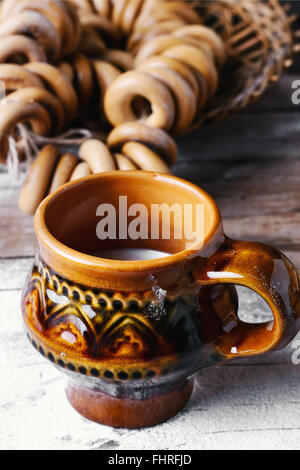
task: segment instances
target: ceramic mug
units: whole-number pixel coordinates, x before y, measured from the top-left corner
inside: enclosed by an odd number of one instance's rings
[[[22,295],[22,311],[27,334],[34,347],[67,375],[66,395],[71,405],[84,416],[92,420],[114,426],[134,428],[157,424],[175,415],[187,403],[193,388],[193,376],[201,368],[218,364],[230,359],[255,355],[283,347],[295,336],[300,327],[300,276],[293,264],[281,253],[266,245],[254,242],[234,241],[224,235],[219,209],[211,197],[197,186],[173,176],[139,171],[116,172],[97,174],[66,184],[42,202],[35,215],[35,229],[38,241],[37,255]],[[135,239],[122,237],[100,240],[96,228],[99,221],[97,209],[102,203],[118,208],[119,195],[126,195],[128,206],[138,203],[150,210],[153,204],[165,204],[203,208],[202,236],[193,244],[185,237],[174,237],[181,216],[173,217],[170,223],[170,237]],[[238,304],[235,284],[246,286],[261,295],[273,311],[273,321],[257,324],[245,323],[238,318]],[[139,247],[169,252],[170,256],[145,261],[127,261],[103,259],[93,255],[97,250],[114,247]],[[193,213],[189,220],[195,229],[198,220]]]

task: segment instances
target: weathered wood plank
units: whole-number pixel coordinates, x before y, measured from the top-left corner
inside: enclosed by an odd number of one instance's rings
[[[18,206],[18,197],[21,184],[13,183],[10,177],[7,173],[0,173],[0,258],[15,258],[29,256],[33,256],[35,248],[35,238],[33,226],[33,218],[21,212]]]
[[[286,156],[281,159],[268,160],[268,158],[260,159],[255,158],[249,159],[240,158],[239,160],[229,162],[225,161],[221,161],[217,158],[202,162],[189,159],[185,162],[184,158],[180,158],[175,169],[175,173],[179,176],[184,172],[186,177],[192,178],[197,184],[204,185],[216,195],[228,198],[239,192],[242,194],[252,196],[258,193],[269,194],[277,194],[285,197],[283,193],[288,193],[292,191],[298,191],[300,179],[299,173],[300,167],[300,154],[293,159]]]
[[[276,244],[276,246],[287,246],[295,244],[299,247],[300,243],[300,232],[299,228],[300,222],[300,213],[295,213],[293,214],[267,215],[247,217],[228,218],[224,220],[225,232],[231,236],[231,237],[239,239],[258,240],[263,242]]]
[[[251,163],[247,162],[228,163],[218,161],[216,165],[214,161],[187,165],[189,176],[193,173],[191,179],[205,189],[215,198],[219,205],[225,221],[226,234],[235,238],[248,239],[255,239],[273,244],[280,248],[296,250],[300,244],[300,226],[299,221],[300,193],[300,158],[290,159],[285,158],[281,161],[270,162],[266,160]],[[0,229],[0,256],[5,258],[14,257],[34,256],[35,240],[32,217],[21,213],[17,206],[18,193],[19,189],[15,186],[9,187],[8,175],[0,174],[0,212],[1,216]],[[197,166],[200,170],[197,176]],[[182,176],[182,171],[178,172]]]
[[[214,127],[209,129],[201,129],[197,130],[178,141],[181,154],[185,156],[181,158],[197,161],[205,161],[213,159],[223,159],[227,161],[247,159],[269,158],[272,160],[285,157],[294,158],[299,156],[299,140],[300,124],[297,118],[298,113],[290,112],[274,112],[276,111],[257,114],[251,114],[241,113],[225,120]]]

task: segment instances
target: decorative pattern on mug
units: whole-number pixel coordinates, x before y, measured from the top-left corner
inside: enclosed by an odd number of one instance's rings
[[[29,338],[35,348],[52,362],[70,371],[107,379],[124,380],[131,379],[135,380],[165,375],[180,363],[179,345],[184,335],[184,317],[187,308],[196,310],[195,296],[187,295],[171,299],[166,296],[163,300],[157,299],[151,290],[139,293],[129,293],[91,288],[69,281],[55,273],[38,259],[33,267],[23,298],[23,310],[25,323],[29,330]]]

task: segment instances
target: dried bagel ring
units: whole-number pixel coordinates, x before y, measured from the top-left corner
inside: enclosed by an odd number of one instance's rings
[[[48,0],[48,8],[43,7],[45,8],[44,13],[48,18],[54,26],[58,32],[61,38],[61,47],[60,56],[63,57],[75,51],[78,44],[80,32],[80,28],[78,20],[69,7],[65,1],[57,0]],[[34,0],[39,3],[40,3],[40,0]]]
[[[111,7],[110,0],[92,0],[92,1],[94,8],[98,14],[99,13],[102,16],[109,18],[110,13],[111,11]]]
[[[135,114],[131,106],[133,99],[137,96],[141,96],[150,102],[152,111],[150,115],[140,119],[148,125],[168,130],[173,124],[175,114],[174,101],[167,87],[157,80],[143,73],[135,71],[128,71],[117,78],[107,90],[104,99],[104,107],[106,115],[111,123],[116,126],[128,121],[133,121],[138,119]]]
[[[20,56],[30,62],[33,61],[37,61],[46,62],[46,56],[44,51],[37,41],[35,41],[25,36],[16,34],[1,38],[0,63],[8,62],[12,58]]]
[[[175,30],[185,25],[184,21],[179,19],[175,20],[158,23],[147,28],[145,30],[134,33],[129,37],[127,44],[127,48],[131,53],[136,54],[138,49],[144,44],[156,37],[159,36],[172,33]]]
[[[65,121],[67,122],[71,120],[76,116],[78,108],[78,103],[77,96],[73,87],[67,77],[57,68],[49,64],[38,62],[32,62],[25,65],[26,69],[34,73],[45,82],[52,92],[56,95],[63,105],[65,113]]]
[[[2,0],[0,7],[0,22],[1,22],[11,14],[11,10],[15,5],[15,1],[13,0]]]
[[[109,63],[98,60],[93,60],[93,67],[96,79],[100,92],[100,101],[99,105],[102,116],[106,120],[105,114],[103,110],[104,104],[103,102],[106,91],[111,84],[122,74],[116,67]]]
[[[91,99],[93,93],[94,83],[94,79],[92,69],[89,60],[82,54],[77,53],[73,56],[72,60],[72,64],[74,72],[74,77],[75,85],[81,107],[86,107],[89,103]]]
[[[170,1],[172,2],[166,2],[164,5],[163,9],[164,11],[172,14],[172,13],[176,16],[182,18],[187,22],[192,24],[199,23],[201,22],[201,18],[200,16],[188,2],[174,2]]]
[[[10,17],[2,23],[0,23],[0,37],[16,34],[24,35],[29,34],[35,38],[44,49],[50,61],[55,61],[58,57],[60,50],[60,41],[59,36],[53,25],[51,23],[44,15],[35,11],[31,11],[24,11],[14,16]]]
[[[180,28],[173,32],[173,35],[178,38],[182,38],[190,36],[202,40],[208,44],[209,44],[217,61],[218,64],[222,66],[226,59],[226,48],[224,43],[220,36],[211,28],[199,24],[190,25],[184,26]]]
[[[107,62],[106,62],[99,60],[94,60],[93,65],[98,84],[101,90],[102,94],[104,94],[113,81],[117,79],[121,74],[121,72],[113,65]]]
[[[133,56],[129,53],[128,52],[116,49],[112,49],[110,50],[106,50],[101,53],[101,60],[106,61],[114,65],[120,69],[124,71],[131,70],[134,68],[134,61]]]
[[[128,142],[122,146],[122,153],[127,156],[141,169],[145,171],[155,171],[165,173],[171,173],[170,169],[162,159],[154,152],[146,146],[137,142]]]
[[[83,12],[90,13],[94,13],[94,10],[92,5],[90,1],[88,0],[69,0],[69,1],[79,12],[79,13]]]
[[[78,51],[89,56],[96,57],[102,52],[106,49],[105,43],[97,33],[96,31],[88,27],[84,27],[82,30],[82,34],[80,40]]]
[[[72,173],[70,177],[70,181],[72,181],[89,175],[92,174],[91,170],[89,166],[86,162],[81,162],[77,164]]]
[[[125,9],[123,10],[121,19],[120,26],[123,32],[127,35],[131,32],[134,26],[136,18],[137,18],[140,11],[142,7],[144,0],[127,0]]]
[[[50,133],[51,125],[51,121],[48,113],[42,106],[37,103],[6,103],[2,106],[0,102],[0,161],[5,163],[6,161],[8,145],[7,138],[14,129],[16,125],[22,122],[30,123],[29,124],[34,132],[40,135],[47,135]]]
[[[58,162],[54,172],[49,191],[49,195],[62,185],[68,182],[78,162],[78,158],[74,155],[70,153],[65,153],[67,154],[62,155]]]
[[[118,43],[120,38],[118,30],[114,24],[104,17],[95,14],[85,13],[80,14],[80,21],[83,27],[93,28],[100,33],[101,37],[106,36],[110,40]]]
[[[186,80],[191,87],[194,93],[198,95],[199,91],[199,84],[191,68],[182,62],[182,61],[161,55],[157,55],[147,59],[144,63],[152,67],[158,68],[160,67],[169,69],[173,70],[179,74],[182,78]]]
[[[27,87],[33,87],[44,88],[42,81],[33,73],[28,70],[26,70],[23,66],[15,64],[0,64],[0,80],[5,83],[6,93]]]
[[[6,104],[12,103],[16,103],[21,105],[25,104],[34,103],[38,103],[44,107],[50,115],[52,124],[54,128],[55,132],[60,131],[64,124],[64,115],[62,106],[59,100],[47,90],[35,87],[25,87],[27,88],[20,89],[10,94],[6,99]]]
[[[123,10],[126,6],[126,4],[127,0],[112,0],[113,7],[112,10],[112,23],[117,27],[120,29]]]
[[[113,158],[106,144],[101,141],[97,139],[86,139],[82,144],[79,149],[78,156],[83,160],[88,163],[93,173],[97,173],[116,170],[116,166]]]
[[[134,29],[138,28],[139,24],[143,24],[144,21],[152,14],[153,10],[154,3],[153,0],[144,0],[142,8],[138,17],[135,22],[134,27]]]
[[[164,68],[155,68],[144,63],[137,69],[146,73],[159,80],[167,86],[169,87],[175,99],[176,107],[176,116],[172,130],[176,134],[182,134],[191,124],[196,114],[197,96],[189,85],[188,82],[183,79],[180,74],[173,70]]]
[[[118,169],[123,171],[136,170],[138,169],[136,165],[125,155],[118,153],[117,153],[114,155]]]
[[[165,34],[154,38],[142,45],[137,52],[134,59],[135,65],[139,65],[142,62],[150,57],[155,56],[160,54],[167,49],[174,46],[178,45],[182,45],[182,40],[173,36],[169,34]]]
[[[73,10],[68,3],[63,0],[55,0],[56,5],[60,8],[61,20],[63,23],[65,29],[63,33],[61,55],[64,56],[74,52],[77,48],[80,37],[81,29],[79,20],[77,16]]]
[[[58,66],[59,70],[68,78],[71,83],[73,82],[74,78],[74,71],[72,65],[68,62],[62,61],[64,62],[60,62]]]
[[[30,168],[25,182],[21,190],[19,197],[19,206],[22,211],[26,213],[33,214],[45,196],[52,173],[59,155],[57,147],[50,145],[46,145],[38,154]]]
[[[130,122],[128,123],[124,123],[113,129],[107,137],[107,143],[110,148],[114,150],[121,149],[124,144],[131,141],[143,143],[152,149],[163,158],[168,165],[172,165],[175,161],[177,156],[177,147],[173,139],[164,131],[160,129],[148,126],[144,123],[138,122]]]
[[[188,23],[183,17],[179,18],[177,14],[171,11],[166,11],[165,8],[166,2],[160,2],[159,8],[155,8],[155,3],[150,1],[151,2],[144,2],[146,3],[143,7],[141,13],[136,20],[134,25],[133,32],[135,33],[139,33],[144,31],[150,27],[158,24],[156,23],[164,23],[162,22],[177,20],[178,18],[182,20],[184,24]]]
[[[197,38],[188,36],[183,38],[178,38],[170,34],[167,34],[156,37],[142,45],[139,49],[136,55],[134,60],[136,65],[138,65],[149,58],[153,56],[160,55],[166,50],[172,47],[186,44],[194,46],[204,50],[214,61],[214,57],[211,48],[204,42]]]
[[[62,2],[50,0],[43,0],[42,2],[39,0],[17,0],[19,1],[14,1],[13,6],[7,14],[7,16],[15,15],[23,11],[29,10],[32,11],[36,11],[40,13],[49,20],[56,30],[59,36],[60,42],[60,56],[68,54],[74,50],[74,28],[71,20]]]
[[[190,86],[195,94],[197,103],[197,109],[202,109],[205,105],[207,101],[208,97],[208,87],[206,82],[203,77],[199,74],[195,75],[192,70],[191,67],[179,60],[168,57],[161,55],[153,56],[144,63],[154,68],[166,68],[174,71],[178,73]]]
[[[210,57],[213,62],[217,65],[216,57],[214,55],[212,49],[209,44],[195,37],[189,36],[187,36],[182,39],[181,38],[181,43],[185,45],[189,45],[197,48],[201,50]]]
[[[216,92],[218,87],[218,82],[219,80],[217,70],[211,58],[203,51],[193,46],[186,45],[172,47],[163,52],[163,55],[180,60],[185,63],[189,65],[199,72],[204,78],[208,86],[209,94],[210,98],[212,98]]]
[[[179,15],[175,14],[171,12],[161,11],[158,10],[148,17],[142,24],[135,26],[134,30],[136,34],[137,33],[147,34],[152,28],[156,29],[157,28],[160,30],[162,26],[168,23],[171,23],[179,21],[182,26],[189,24],[189,21],[183,17]]]
[[[80,21],[76,11],[72,5],[64,0],[56,0],[56,2],[60,4],[62,8],[64,8],[69,16],[72,22],[73,28],[73,33],[71,38],[72,40],[72,50],[69,52],[74,52],[78,47],[79,42],[81,35],[82,30]]]
[[[141,15],[137,20],[135,24],[135,31],[138,31],[147,27],[151,26],[156,23],[168,20],[180,19],[187,23],[193,24],[198,23],[202,20],[199,15],[188,3],[176,2],[165,2],[159,6],[161,8],[153,8],[156,4],[152,3],[152,11],[147,14]]]

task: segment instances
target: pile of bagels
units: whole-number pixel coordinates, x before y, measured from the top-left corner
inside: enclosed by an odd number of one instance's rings
[[[5,164],[12,139],[15,143],[21,161],[25,146],[23,133],[19,131],[22,125],[35,135],[55,137],[68,128],[90,122],[95,136],[104,131],[107,136],[105,142],[95,137],[85,140],[75,153],[61,153],[55,145],[49,144],[40,149],[30,168],[19,198],[20,209],[33,214],[43,198],[64,183],[89,174],[103,171],[140,169],[150,171],[169,172],[177,156],[177,148],[173,138],[187,133],[217,92],[222,68],[226,60],[226,47],[220,36],[212,29],[204,25],[199,12],[201,1],[167,0],[3,0],[0,4],[0,80],[5,92],[0,101],[0,161]]]

